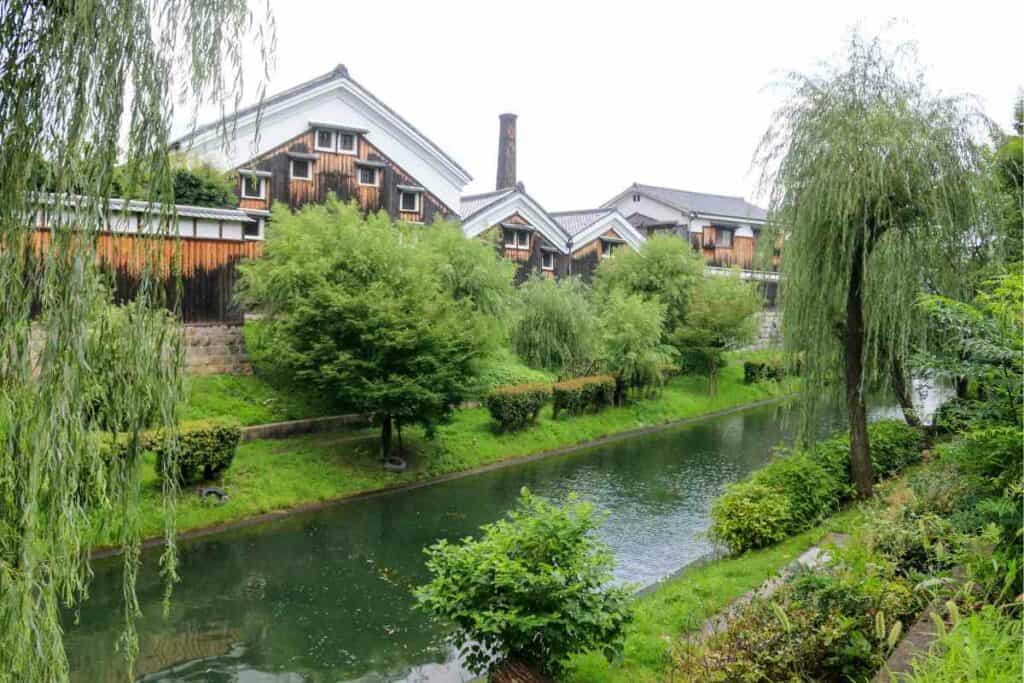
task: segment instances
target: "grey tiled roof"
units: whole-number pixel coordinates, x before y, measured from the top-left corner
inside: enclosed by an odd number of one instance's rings
[[[627,217],[627,219],[632,225],[636,227],[658,225],[675,224],[675,221],[667,221],[656,219],[650,216],[637,212],[635,212]]]
[[[749,203],[741,197],[710,194],[639,184],[634,184],[633,188],[650,197],[680,210],[740,218],[747,218],[764,221],[767,217],[767,211],[759,207]]]
[[[551,212],[549,214],[565,231],[571,235],[575,236],[600,219],[605,217],[616,210],[612,208],[599,208],[573,211]]]
[[[514,191],[511,187],[506,189],[473,195],[466,195],[460,198],[460,215],[464,220],[481,209],[493,203],[508,194]]]
[[[255,112],[262,106],[265,110],[276,104],[313,89],[338,78],[343,78],[354,84],[379,105],[422,137],[436,152],[469,177],[472,175],[417,128],[350,76],[348,71],[344,64],[339,64],[328,72],[280,92],[265,98],[262,102],[239,109],[233,114],[239,119]],[[176,139],[171,141],[172,146],[188,142],[192,137],[216,128],[221,124],[221,120],[216,120],[199,126]]]

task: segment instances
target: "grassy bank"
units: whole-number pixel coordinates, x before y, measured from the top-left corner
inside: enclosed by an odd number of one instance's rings
[[[672,646],[680,641],[681,636],[701,628],[705,621],[745,593],[757,587],[830,532],[849,532],[858,513],[853,509],[838,513],[821,525],[769,548],[719,560],[687,569],[637,600],[634,623],[628,629],[622,661],[610,663],[599,654],[591,653],[576,657],[572,661],[567,681],[583,683],[627,682],[634,683],[665,681],[672,665]]]
[[[224,505],[203,504],[190,490],[183,491],[178,508],[180,531],[239,520],[263,513],[407,483],[482,466],[503,460],[572,445],[612,434],[683,419],[780,396],[785,389],[773,383],[745,385],[742,380],[742,361],[734,359],[722,373],[717,394],[709,396],[705,381],[687,377],[675,377],[657,396],[600,413],[552,420],[550,406],[544,409],[535,426],[515,434],[495,434],[487,410],[480,408],[457,411],[452,422],[439,428],[434,440],[427,440],[421,429],[405,429],[406,444],[413,450],[408,471],[400,474],[384,472],[377,463],[375,434],[367,431],[317,434],[281,440],[254,441],[241,444],[233,465],[219,484],[231,497]],[[159,536],[163,527],[159,487],[150,460],[144,462],[142,520],[145,536]]]

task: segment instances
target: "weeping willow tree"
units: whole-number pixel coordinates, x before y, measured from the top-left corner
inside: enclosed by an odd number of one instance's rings
[[[141,430],[163,425],[173,441],[174,410],[180,391],[180,331],[164,309],[162,278],[168,277],[168,264],[147,256],[159,235],[138,239],[142,280],[135,303],[114,309],[111,283],[97,263],[97,235],[110,221],[108,200],[117,163],[121,162],[139,198],[167,197],[172,179],[166,144],[175,100],[190,105],[193,122],[198,102],[219,104],[223,113],[237,106],[242,83],[242,37],[256,34],[264,55],[272,43],[272,24],[254,20],[243,1],[203,2],[196,0],[57,0],[50,2],[8,0],[0,3],[0,672],[2,682],[63,682],[69,675],[62,639],[61,613],[87,597],[89,548],[97,526],[107,526],[124,546],[124,650],[130,662],[136,653],[133,620],[138,611],[133,587],[140,556],[138,455]],[[171,207],[153,205],[150,229],[157,234],[171,226]],[[174,547],[169,542],[161,562],[170,587],[175,572]],[[166,488],[167,540],[173,540],[173,489]],[[48,231],[36,230],[40,209],[45,211]]]
[[[921,327],[910,312],[930,269],[945,267],[941,254],[963,249],[971,241],[980,150],[977,140],[981,118],[964,98],[941,97],[929,91],[915,63],[912,46],[902,45],[889,49],[879,40],[852,34],[844,60],[814,75],[791,75],[789,96],[775,115],[758,152],[770,194],[774,229],[784,237],[782,260],[784,276],[783,317],[784,346],[791,364],[798,364],[807,383],[805,418],[808,424],[820,397],[843,390],[851,435],[850,456],[851,477],[860,496],[871,495],[873,477],[866,423],[865,391],[902,366]]]

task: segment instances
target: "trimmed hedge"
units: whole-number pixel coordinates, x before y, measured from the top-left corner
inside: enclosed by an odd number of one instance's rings
[[[849,475],[849,435],[840,434],[821,441],[808,451],[790,452],[774,460],[745,480],[728,487],[725,494],[715,501],[711,511],[712,521],[709,536],[737,553],[770,545],[813,526],[836,510],[841,503],[852,498],[854,492]],[[898,421],[881,421],[868,426],[873,466],[877,480],[889,476],[920,460],[923,438],[921,431]]]
[[[762,362],[746,361],[744,364],[744,384],[751,384],[764,381],[780,381],[784,378],[785,374],[784,368],[781,362]]]
[[[230,467],[233,461],[242,432],[238,426],[222,424],[211,424],[182,429],[177,440],[176,475],[179,483],[186,484],[214,478]],[[159,477],[165,476],[165,461],[169,454],[168,445],[161,435],[157,434],[149,437],[148,448],[156,454],[155,469]]]
[[[553,391],[549,385],[541,383],[527,383],[529,384],[509,385],[497,387],[485,397],[485,404],[491,416],[498,424],[501,431],[515,431],[523,428],[536,419],[541,409],[551,397]]]
[[[616,383],[614,378],[608,375],[598,375],[594,376],[582,377],[555,383],[552,388],[554,400],[553,415],[556,419],[560,412],[564,411],[571,415],[578,415],[591,410],[597,412],[611,405],[614,399]]]

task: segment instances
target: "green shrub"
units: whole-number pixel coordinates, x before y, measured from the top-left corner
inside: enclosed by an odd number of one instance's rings
[[[941,458],[954,463],[960,471],[966,475],[981,493],[989,495],[1001,494],[1012,482],[1020,482],[1024,475],[1024,461],[1021,456],[1022,448],[1022,431],[1018,426],[998,426],[969,431],[958,440],[940,449]]]
[[[904,623],[921,605],[910,583],[862,552],[859,558],[843,551],[841,560],[821,571],[801,571],[770,598],[757,598],[733,611],[724,629],[710,637],[703,648],[681,648],[676,656],[676,672],[681,679],[731,683],[743,681],[866,681],[878,669],[901,635]]]
[[[510,512],[507,519],[482,527],[482,537],[451,544],[444,539],[427,549],[427,566],[434,578],[415,592],[419,608],[456,626],[454,640],[470,669],[480,674],[510,660],[533,666],[548,676],[558,677],[568,656],[586,650],[598,650],[610,659],[621,652],[625,628],[631,619],[631,590],[612,586],[613,555],[593,534],[599,523],[590,506],[571,500],[562,508],[533,497],[524,489],[516,509]]]
[[[591,410],[599,411],[612,404],[614,399],[616,383],[613,377],[605,375],[586,376],[555,383],[552,388],[554,400],[553,415],[556,419],[563,410],[571,415],[578,415]]]
[[[909,465],[920,461],[923,444],[923,435],[920,429],[912,427],[900,421],[881,421],[868,424],[868,431],[871,455],[875,478],[878,480],[899,472]],[[833,476],[849,480],[849,433],[835,435],[819,442],[811,449],[815,457]],[[851,488],[843,497],[849,497],[853,492]]]
[[[512,431],[522,429],[536,419],[541,409],[551,397],[552,390],[549,384],[532,383],[498,387],[486,396],[485,403],[491,416],[498,424],[502,431]]]
[[[920,461],[923,444],[923,434],[920,429],[912,427],[901,421],[880,421],[869,424],[868,429],[871,458],[876,479],[881,479],[901,471],[910,465]]]
[[[1021,619],[1005,614],[996,606],[987,605],[980,611],[958,620],[948,632],[940,633],[940,637],[933,645],[927,657],[916,660],[913,672],[900,679],[908,683],[945,683],[951,681],[971,681],[975,683],[1013,683],[1019,682],[1024,640]]]
[[[185,484],[214,478],[230,467],[234,458],[242,431],[237,426],[222,424],[210,424],[181,429],[176,444],[167,442],[160,433],[149,437],[148,447],[157,455],[155,466],[157,475],[161,477],[171,475],[173,470],[179,482]],[[176,449],[176,456],[172,469],[167,462],[171,447]]]
[[[744,481],[730,486],[725,493],[714,502],[711,512],[712,524],[708,532],[710,538],[725,545],[734,554],[771,545],[787,537],[793,525],[793,503],[786,494],[759,483]]]
[[[717,374],[726,364],[725,354],[722,348],[707,346],[683,346],[678,346],[679,354],[679,362],[680,372],[685,375],[692,375],[704,377],[711,377]]]
[[[784,378],[785,374],[783,365],[781,359],[777,361],[768,361],[764,362],[748,361],[744,362],[744,384],[751,384],[764,381],[780,381]]]
[[[788,497],[791,503],[791,514],[790,525],[786,530],[789,536],[819,523],[837,509],[846,483],[845,479],[839,479],[809,454],[796,452],[778,458],[753,474],[751,481],[771,489]]]

